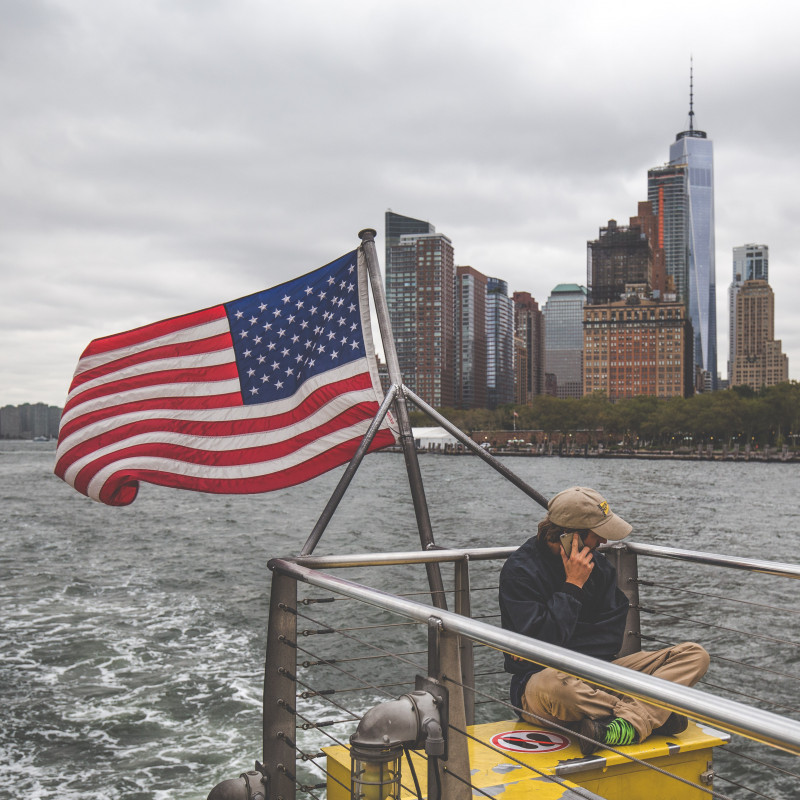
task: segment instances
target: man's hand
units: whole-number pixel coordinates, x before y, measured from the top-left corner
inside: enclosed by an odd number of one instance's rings
[[[592,552],[589,547],[585,547],[581,548],[579,544],[579,537],[576,533],[572,540],[572,550],[568,559],[562,547],[560,553],[565,568],[566,576],[566,582],[571,583],[581,588],[583,587],[595,565],[592,556]]]

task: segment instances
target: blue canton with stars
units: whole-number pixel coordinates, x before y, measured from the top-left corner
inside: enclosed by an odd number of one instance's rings
[[[332,368],[365,357],[365,350],[360,315],[357,270],[357,253],[354,251],[323,267],[279,286],[225,304],[234,348],[244,404],[257,404],[290,397],[307,379]]]

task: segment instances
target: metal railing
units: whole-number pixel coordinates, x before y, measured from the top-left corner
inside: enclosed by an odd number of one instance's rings
[[[264,761],[277,797],[294,798],[296,789],[295,758],[316,763],[320,754],[302,751],[297,747],[296,722],[305,730],[317,730],[336,743],[346,746],[341,736],[330,735],[330,726],[357,722],[359,716],[332,696],[366,688],[362,686],[321,691],[299,677],[298,666],[326,665],[355,680],[359,677],[343,663],[395,656],[405,667],[409,682],[427,659],[427,675],[447,681],[456,690],[455,716],[451,715],[451,728],[460,733],[461,746],[450,763],[451,797],[458,797],[460,784],[468,785],[467,726],[473,722],[475,702],[495,702],[512,707],[476,688],[473,647],[502,651],[591,680],[596,683],[795,755],[800,755],[800,722],[753,706],[649,676],[514,633],[472,618],[470,584],[470,563],[504,559],[517,548],[503,547],[276,559],[270,562],[273,578],[264,693]],[[330,592],[335,598],[348,599],[406,620],[400,623],[387,620],[382,626],[401,630],[400,624],[427,628],[427,648],[396,654],[358,637],[360,626],[330,628],[300,605],[331,602],[334,598],[313,598],[298,602],[297,582]],[[642,640],[638,619],[638,581],[637,556],[663,558],[790,578],[800,578],[800,566],[637,544],[616,544],[605,549],[617,566],[619,583],[631,601],[628,631],[632,639]],[[444,592],[454,598],[454,612],[319,571],[386,566],[453,563],[455,569],[453,587]],[[353,658],[332,658],[299,640],[338,633],[347,637],[363,650]],[[297,710],[297,702],[313,698],[329,703],[339,719],[314,720]],[[379,696],[396,696],[404,683],[366,683]],[[321,627],[298,630],[298,620]],[[301,785],[313,797],[314,785]]]

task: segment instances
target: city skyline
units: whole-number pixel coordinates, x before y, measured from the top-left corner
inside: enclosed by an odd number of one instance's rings
[[[4,347],[0,359],[0,405],[37,401],[62,406],[79,354],[92,339],[243,296],[307,272],[353,248],[359,228],[381,229],[385,208],[433,221],[455,243],[455,261],[508,281],[509,290],[530,292],[541,305],[557,283],[584,283],[586,242],[608,218],[624,224],[647,193],[646,171],[668,159],[665,146],[687,123],[689,63],[693,53],[696,124],[714,139],[718,352],[727,354],[727,278],[731,249],[748,241],[769,243],[770,283],[775,295],[775,333],[789,357],[790,378],[800,378],[800,289],[793,277],[800,251],[793,224],[800,209],[793,187],[800,179],[800,114],[792,101],[800,85],[792,31],[800,9],[730,3],[725,10],[726,37],[715,7],[685,2],[667,12],[628,4],[609,10],[587,2],[561,9],[513,8],[516,25],[507,25],[512,6],[462,3],[384,5],[365,14],[360,3],[269,8],[242,1],[183,4],[10,1],[5,9],[3,39],[7,67],[0,79],[8,119],[0,134],[1,181],[0,280],[3,286]],[[688,14],[693,24],[676,31],[672,19]],[[653,36],[663,24],[671,36]]]

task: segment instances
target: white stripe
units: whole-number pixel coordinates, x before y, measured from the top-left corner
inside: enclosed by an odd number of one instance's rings
[[[119,471],[134,470],[146,470],[212,480],[240,480],[275,474],[300,464],[344,442],[357,437],[363,437],[371,423],[371,419],[366,419],[314,442],[284,457],[267,462],[260,462],[252,464],[218,467],[196,464],[170,459],[154,457],[136,457],[124,459],[109,465],[96,474],[88,486],[87,493],[89,497],[99,500],[101,490],[110,476]]]
[[[262,431],[224,436],[211,436],[189,435],[178,432],[156,431],[144,434],[134,435],[91,452],[79,459],[66,470],[63,479],[73,487],[78,473],[87,465],[98,459],[140,444],[173,444],[207,452],[230,452],[247,448],[278,444],[324,425],[332,419],[357,403],[375,401],[374,391],[370,388],[339,395],[305,419],[291,426],[273,431]]]
[[[152,399],[195,397],[205,397],[240,392],[240,383],[238,377],[219,381],[203,382],[185,382],[173,384],[160,384],[155,386],[132,389],[116,394],[112,394],[86,401],[73,407],[62,416],[61,427],[74,418],[99,409],[109,408],[123,404]],[[150,416],[160,412],[152,410]]]
[[[125,357],[149,350],[158,347],[183,343],[202,339],[229,332],[228,318],[224,316],[217,320],[188,327],[146,341],[85,357],[79,360],[75,373],[75,378],[84,372]]]
[[[351,378],[365,371],[364,359],[359,359],[314,376],[305,381],[294,395],[267,403],[217,408],[177,409],[148,409],[124,413],[98,421],[77,430],[59,442],[56,457],[56,461],[77,444],[111,430],[155,417],[169,419],[211,422],[245,419],[257,419],[280,415],[290,411],[302,404],[313,392],[329,383]],[[94,410],[142,399],[140,393],[145,390],[136,390],[136,398],[133,390],[120,395],[101,398],[74,407],[62,419],[62,426],[72,418]],[[215,389],[235,384],[235,388],[226,391],[239,391],[238,379],[210,384]],[[158,397],[166,396],[165,387],[157,387],[162,390],[153,396]],[[203,393],[196,392],[191,396],[198,396]],[[371,399],[381,400],[373,394]],[[226,393],[224,387],[219,393]]]
[[[132,365],[79,385],[68,394],[67,402],[85,392],[104,385],[149,373],[207,367],[235,362],[235,354],[232,347],[228,347],[221,350],[191,355],[156,359]]]

